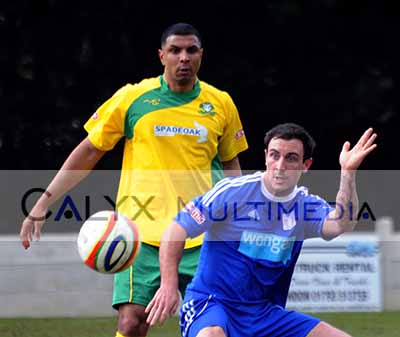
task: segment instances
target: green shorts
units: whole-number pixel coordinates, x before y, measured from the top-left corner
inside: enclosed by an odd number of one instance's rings
[[[160,285],[159,254],[159,248],[142,242],[139,254],[134,261],[133,265],[129,268],[119,273],[115,274],[114,279],[114,288],[112,305],[116,310],[120,304],[129,303],[139,304],[145,306],[150,302]],[[179,289],[183,298],[186,287],[191,280],[196,270],[198,262],[200,250],[200,246],[185,250],[179,266]]]

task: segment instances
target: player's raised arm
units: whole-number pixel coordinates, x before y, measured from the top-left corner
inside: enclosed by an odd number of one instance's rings
[[[347,231],[352,231],[357,223],[358,203],[359,205],[356,187],[356,172],[362,162],[369,153],[374,150],[377,146],[374,142],[377,136],[373,129],[369,128],[364,133],[353,148],[347,140],[344,144],[339,159],[341,170],[341,174],[339,190],[336,197],[336,207],[329,215],[323,226],[323,234],[325,238],[333,238]]]
[[[105,152],[98,149],[90,142],[88,138],[85,138],[72,152],[47,188],[45,193],[40,197],[22,224],[20,232],[20,239],[25,249],[29,248],[32,239],[40,240],[41,229],[45,221],[45,217],[48,209],[52,204],[86,177]]]
[[[160,287],[146,308],[146,313],[148,313],[147,323],[152,326],[159,322],[162,324],[165,320],[176,312],[179,304],[178,281],[178,267],[182,256],[187,235],[186,231],[180,224],[175,221],[173,221],[165,231],[162,237],[160,247],[159,254],[161,278],[161,282]]]

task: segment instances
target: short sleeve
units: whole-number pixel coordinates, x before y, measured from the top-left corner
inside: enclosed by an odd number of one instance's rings
[[[238,111],[231,97],[224,91],[225,100],[226,124],[224,128],[224,131],[219,143],[218,150],[220,157],[222,161],[228,161],[234,158],[241,152],[247,149],[248,145]]]
[[[202,200],[203,196],[199,196],[190,201],[177,215],[174,220],[180,224],[186,231],[189,237],[193,238],[205,232],[209,227],[211,222],[207,215],[207,207],[203,206]]]
[[[193,199],[178,213],[174,220],[180,224],[186,231],[189,237],[193,238],[207,231],[217,222],[221,221],[222,215],[226,218],[226,194],[222,192],[224,191],[223,187],[227,185],[231,179],[231,177],[227,177],[218,182],[214,187],[204,194]]]
[[[111,150],[124,135],[125,116],[130,104],[132,101],[131,89],[135,86],[128,84],[120,89],[109,99],[101,105],[86,123],[84,127],[88,133],[88,137],[92,144],[97,148],[104,151]]]

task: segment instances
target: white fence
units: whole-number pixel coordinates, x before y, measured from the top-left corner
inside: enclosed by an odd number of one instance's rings
[[[76,248],[76,235],[57,235],[45,234],[40,242],[36,243],[27,251],[23,250],[17,236],[0,236],[0,317],[23,317],[90,316],[109,316],[115,314],[111,306],[113,276],[103,275],[92,271],[81,263]],[[383,293],[383,310],[400,310],[400,233],[393,232],[393,222],[391,218],[382,218],[376,222],[376,233],[379,238],[379,246],[381,262],[381,282]]]
[[[32,247],[25,252],[16,236],[0,236],[0,317],[48,317],[67,316],[71,317],[78,316],[110,316],[115,312],[111,307],[111,302],[113,279],[112,275],[104,275],[93,271],[81,263],[76,247],[76,235],[57,235],[45,234],[39,242],[34,242]]]
[[[380,238],[380,247],[382,259],[382,275],[383,285],[384,307],[385,310],[400,310],[400,233],[393,230],[394,226],[393,220],[388,217],[377,220],[376,231]]]

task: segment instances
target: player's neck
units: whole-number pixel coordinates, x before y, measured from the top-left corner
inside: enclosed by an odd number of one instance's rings
[[[189,82],[187,83],[179,83],[176,81],[171,81],[165,73],[163,76],[167,84],[169,89],[174,92],[178,93],[182,93],[189,92],[193,90],[197,80],[197,78],[195,78]]]

